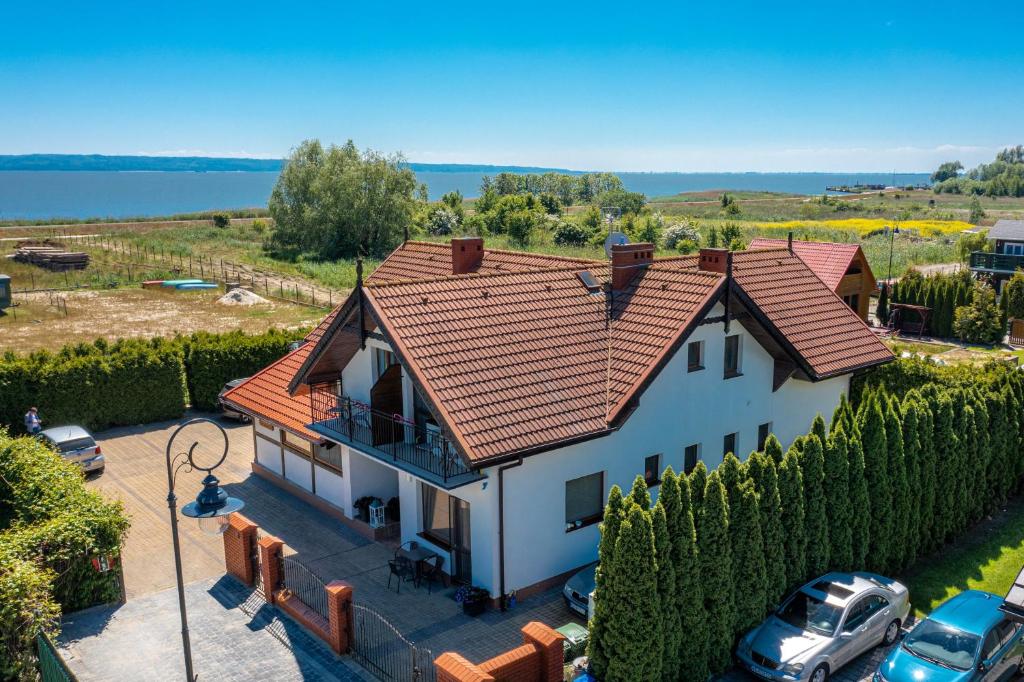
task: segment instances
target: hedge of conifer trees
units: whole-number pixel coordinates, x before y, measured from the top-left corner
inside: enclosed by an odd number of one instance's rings
[[[969,270],[964,269],[952,274],[938,273],[927,276],[911,268],[899,282],[893,284],[888,296],[891,302],[925,306],[931,309],[928,327],[931,334],[938,337],[949,338],[954,336],[954,325],[956,309],[970,304],[972,299],[973,282]]]
[[[666,469],[657,501],[652,507],[646,484],[639,476],[628,496],[613,486],[601,528],[594,615],[590,625],[589,654],[593,671],[599,680],[702,680],[729,667],[737,638],[763,619],[791,589],[829,570],[864,570],[897,575],[919,558],[941,548],[1018,492],[1024,471],[1024,379],[1019,371],[993,365],[980,371],[935,367],[911,360],[899,361],[855,380],[854,403],[843,398],[828,427],[819,414],[807,435],[801,436],[785,451],[773,435],[743,463],[731,453],[716,470],[709,473],[701,462],[688,477]]]

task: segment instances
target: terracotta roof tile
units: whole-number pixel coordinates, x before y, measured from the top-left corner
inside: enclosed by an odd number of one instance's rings
[[[470,460],[482,460],[560,440],[608,431],[610,419],[664,355],[668,345],[718,289],[722,276],[653,265],[613,297],[610,328],[605,295],[589,293],[577,276],[578,268],[464,277],[448,277],[429,281],[367,285],[367,297],[389,337],[399,339],[412,370],[431,391],[470,451]],[[609,279],[608,265],[588,268],[599,281]]]
[[[823,284],[802,259],[783,248],[734,252],[733,257],[733,273],[735,282],[819,378],[850,372],[858,368],[891,360],[892,353],[847,305]]]
[[[852,243],[841,243],[794,240],[793,251],[831,290],[835,291],[850,265],[860,250],[860,245]],[[748,249],[775,249],[788,247],[788,240],[763,238],[759,237],[752,240]]]
[[[447,243],[409,241],[404,243],[388,256],[367,279],[367,283],[379,283],[452,276],[452,247]],[[476,274],[496,274],[506,272],[520,272],[552,268],[599,265],[603,262],[542,254],[497,250],[484,248],[483,260]]]

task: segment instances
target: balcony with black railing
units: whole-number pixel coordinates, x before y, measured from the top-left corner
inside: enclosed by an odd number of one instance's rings
[[[1024,269],[1024,255],[1007,254],[987,252],[976,252],[970,253],[970,269],[976,271],[996,273],[1005,273],[1012,274],[1018,269]]]
[[[334,441],[346,444],[365,454],[404,470],[440,487],[451,489],[484,478],[480,473],[469,468],[458,454],[453,443],[441,433],[440,429],[431,424],[419,425],[400,414],[386,413],[349,397],[334,395],[332,388],[312,386],[310,395],[311,399],[312,423],[309,428]]]

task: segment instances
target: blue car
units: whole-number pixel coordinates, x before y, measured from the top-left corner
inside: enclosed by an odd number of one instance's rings
[[[968,590],[944,602],[930,616],[919,623],[885,659],[874,676],[874,682],[971,682],[1009,679],[1020,672],[1024,648],[1021,627],[1000,610],[1004,598],[983,591]]]

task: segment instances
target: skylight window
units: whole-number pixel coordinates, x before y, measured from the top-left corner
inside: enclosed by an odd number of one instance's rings
[[[587,289],[589,293],[598,293],[601,289],[601,285],[596,279],[590,271],[581,271],[576,273],[577,277]]]

